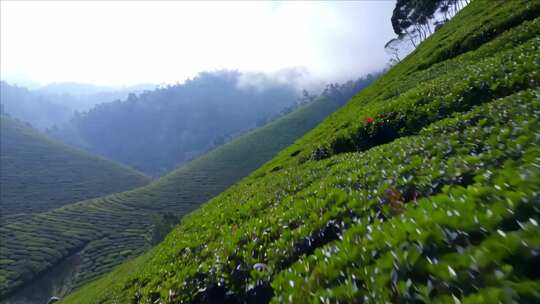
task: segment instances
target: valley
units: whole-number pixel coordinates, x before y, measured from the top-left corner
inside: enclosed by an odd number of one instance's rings
[[[147,86],[126,86],[102,96],[124,95],[116,100],[93,99],[105,86],[66,82],[42,86],[43,97],[32,90],[3,82],[0,144],[0,304],[42,304],[57,296],[60,304],[131,303],[242,304],[261,303],[540,303],[540,2],[524,0],[397,0],[390,2],[337,2],[183,3],[130,3],[147,10],[123,9],[152,21],[139,29],[158,27],[172,37],[180,37],[182,49],[168,54],[180,42],[141,29],[138,34],[163,47],[153,57],[155,68],[144,70],[146,59],[132,73],[139,83],[159,83],[155,74],[192,73],[184,81],[149,87],[143,91],[128,91]],[[65,110],[53,99],[86,88],[95,103],[65,119]],[[387,51],[384,68],[372,52],[373,44],[390,30],[395,34],[379,51]],[[178,34],[145,12],[156,9]],[[133,54],[154,49],[141,38]],[[202,16],[216,11],[207,29]],[[257,65],[247,64],[252,60],[272,66],[272,72]],[[321,85],[320,75],[341,80]],[[180,21],[199,25],[186,32]],[[246,71],[230,69],[228,63],[239,63]],[[196,48],[186,62],[180,53]],[[120,75],[116,65],[110,64],[111,76]],[[234,7],[254,15],[235,15]],[[180,8],[191,12],[199,21],[190,19]],[[274,40],[288,42],[273,49]],[[119,19],[136,26],[127,15]],[[87,2],[90,8],[108,4]],[[90,29],[107,37],[107,30]],[[230,46],[241,56],[234,60]],[[155,80],[139,76],[143,70]],[[358,65],[374,60],[374,66]],[[357,67],[356,75],[345,67]]]

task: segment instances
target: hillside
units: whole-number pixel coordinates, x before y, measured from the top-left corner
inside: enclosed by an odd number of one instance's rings
[[[225,144],[148,185],[134,190],[80,202],[46,212],[0,228],[6,246],[0,250],[1,269],[0,274],[0,291],[3,295],[26,285],[44,271],[53,268],[58,262],[75,253],[80,255],[81,264],[77,266],[78,272],[73,280],[75,287],[110,270],[127,258],[140,254],[161,239],[161,235],[171,228],[166,226],[178,221],[175,217],[182,216],[225,189],[270,159],[278,152],[315,126],[345,102],[351,96],[345,92],[339,99],[334,95],[323,96],[291,113]],[[44,243],[49,248],[43,249]]]
[[[418,47],[414,52],[317,127],[249,176],[184,218],[162,243],[146,254],[119,267],[109,274],[67,297],[62,303],[435,303],[538,303],[540,299],[540,227],[539,191],[540,187],[540,51],[540,2],[475,0]]]
[[[0,165],[0,198],[2,211],[0,218],[3,225],[34,214],[48,211],[75,202],[116,192],[129,190],[146,184],[151,180],[140,173],[122,165],[89,154],[49,139],[24,123],[3,114],[0,119],[1,123],[0,134],[1,152]]]

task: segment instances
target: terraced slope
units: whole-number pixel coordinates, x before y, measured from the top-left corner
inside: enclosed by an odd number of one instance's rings
[[[128,257],[139,255],[157,241],[154,236],[161,226],[156,227],[164,212],[179,216],[186,214],[248,174],[316,125],[341,105],[339,101],[319,99],[261,128],[250,132],[208,153],[147,186],[129,191],[80,202],[38,214],[0,227],[4,245],[0,249],[0,295],[4,295],[24,285],[74,252],[79,252],[82,261],[74,280],[76,285],[82,284],[110,270]]]
[[[117,163],[100,158],[49,139],[27,125],[11,117],[2,115],[0,119],[1,123],[0,136],[0,200],[1,208],[0,221],[2,225],[32,214],[43,212],[71,203],[90,198],[127,190],[142,186],[148,183],[150,179],[139,172]]]
[[[540,299],[540,227],[540,88],[540,2],[476,0],[421,45],[416,51],[320,125],[251,175],[184,218],[159,246],[69,296],[62,303],[449,303],[538,303]]]

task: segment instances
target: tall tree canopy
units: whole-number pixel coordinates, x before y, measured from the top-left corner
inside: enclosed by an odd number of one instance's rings
[[[405,47],[404,42],[409,43],[414,48],[422,41],[434,32],[438,27],[446,22],[462,8],[469,3],[469,0],[397,0],[391,19],[392,26],[397,37],[389,41],[385,46],[386,51],[394,57],[393,60],[399,61],[399,51]]]

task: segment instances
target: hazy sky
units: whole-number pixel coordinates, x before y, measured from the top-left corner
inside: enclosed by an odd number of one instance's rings
[[[61,1],[57,2],[37,1],[0,1],[0,72],[3,79],[29,78],[41,84],[53,82],[71,81],[107,85],[129,85],[139,83],[171,83],[180,82],[202,70],[234,69],[272,73],[289,67],[304,67],[314,76],[329,81],[354,77],[382,68],[388,59],[383,49],[384,43],[393,37],[390,18],[395,1],[376,1],[238,2],[134,1]]]

